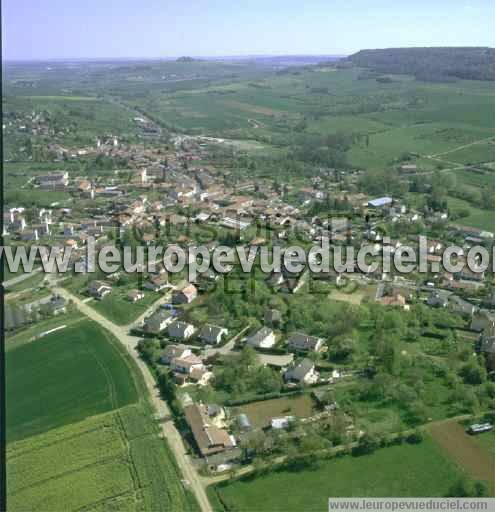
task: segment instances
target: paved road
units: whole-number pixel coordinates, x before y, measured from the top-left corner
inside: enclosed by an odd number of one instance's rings
[[[170,417],[170,411],[168,405],[160,396],[155,380],[146,364],[141,359],[136,347],[140,338],[128,334],[128,326],[120,326],[107,319],[74,295],[62,288],[55,287],[53,291],[68,300],[72,300],[76,307],[84,314],[114,334],[117,338],[126,348],[138,366],[142,374],[152,402],[159,417],[166,418]],[[187,454],[182,438],[172,421],[168,421],[161,424],[161,429],[171,448],[184,479],[188,481],[191,489],[194,493],[199,504],[202,512],[213,512],[201,480],[190,458]]]
[[[32,277],[42,271],[41,267],[35,269],[28,273],[24,273],[9,280],[4,282],[3,284],[5,289],[9,289],[8,288],[16,285],[31,277]]]

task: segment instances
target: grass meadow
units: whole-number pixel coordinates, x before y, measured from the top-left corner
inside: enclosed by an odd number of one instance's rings
[[[327,509],[329,497],[384,497],[445,496],[462,473],[458,467],[442,454],[433,441],[428,438],[419,445],[402,445],[380,449],[372,454],[358,457],[348,456],[318,462],[314,468],[297,470],[280,469],[255,478],[245,477],[230,483],[209,489],[217,510],[227,511],[248,512],[259,510],[270,512],[322,511]]]
[[[7,372],[7,440],[11,442],[80,420],[93,415],[100,414],[137,401],[138,396],[131,371],[121,348],[111,334],[103,330],[96,324],[88,320],[84,320],[78,323],[7,352],[6,364]]]

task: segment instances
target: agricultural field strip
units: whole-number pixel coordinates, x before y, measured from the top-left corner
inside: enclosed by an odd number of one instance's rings
[[[129,462],[124,448],[126,441],[125,435],[116,417],[116,412],[104,414],[76,424],[53,430],[39,436],[31,437],[8,446],[7,460],[10,467],[9,476],[14,483],[14,489],[9,491],[12,497],[29,489],[44,486],[51,481],[59,479],[69,475],[84,472],[89,469],[119,461],[126,463]],[[46,477],[47,466],[46,460],[50,461],[49,467],[58,471]],[[72,435],[66,435],[67,430],[77,432]],[[33,467],[43,468],[43,471],[33,471]],[[15,487],[20,480],[25,484],[19,487]],[[66,457],[67,453],[76,454],[76,456]],[[48,436],[49,442],[44,441]],[[40,473],[44,478],[39,479]],[[76,430],[82,427],[81,432]]]
[[[464,428],[456,421],[449,421],[430,425],[429,430],[431,436],[445,454],[474,478],[480,479],[488,482],[493,493],[495,489],[495,460],[485,450],[485,449],[466,433]]]
[[[32,509],[39,509],[42,504],[44,510],[60,510],[60,503],[64,503],[64,509],[77,510],[85,506],[89,506],[93,503],[98,502],[103,498],[112,498],[126,494],[133,489],[133,483],[127,462],[113,459],[104,464],[97,464],[79,471],[62,475],[58,478],[45,482],[42,487],[34,486],[24,489],[21,493],[11,495],[10,500],[13,510],[28,506]]]
[[[13,336],[9,336],[6,340],[6,351],[12,350],[18,347],[32,342],[38,340],[37,336],[42,333],[54,328],[52,320],[46,328],[42,327],[40,330],[40,325],[43,326],[43,323],[41,323],[22,331],[18,334]],[[64,325],[67,327],[71,327],[80,322],[86,319],[82,315],[75,318],[68,320],[64,318],[62,323],[58,318],[56,323]],[[33,334],[30,338],[25,338],[27,333],[31,333]]]
[[[472,146],[482,144],[488,142],[494,141],[495,137],[493,136],[488,137],[490,138],[481,139],[455,148],[441,153],[435,154],[430,156],[434,157],[438,157],[446,155]]]
[[[19,481],[24,480],[26,475],[40,474],[31,470],[39,464],[43,467],[46,460],[53,460],[53,454],[76,453],[77,457],[66,457],[62,455],[55,466],[63,469],[46,478],[38,479],[16,489],[10,493],[13,497],[31,488],[45,485],[51,481],[76,473],[80,473],[86,470],[118,461],[124,462],[128,467],[134,488],[117,495],[106,497],[84,506],[84,510],[108,503],[126,496],[133,496],[133,500],[138,500],[137,496],[148,489],[153,490],[153,485],[150,480],[138,477],[141,471],[136,465],[132,447],[134,443],[148,439],[151,443],[160,442],[151,428],[142,430],[141,425],[130,426],[129,422],[136,417],[138,406],[131,405],[80,423],[88,424],[88,428],[67,437],[65,430],[73,430],[72,426],[66,427],[15,443],[9,447],[8,461],[15,466],[11,478]],[[15,465],[22,464],[22,458],[26,459],[24,468],[16,468]],[[46,438],[56,437],[53,441],[42,441]],[[95,460],[85,464],[85,460]],[[81,428],[76,423],[75,428]],[[67,447],[67,442],[73,446]],[[143,416],[138,419],[147,419]],[[98,422],[93,426],[93,421]]]

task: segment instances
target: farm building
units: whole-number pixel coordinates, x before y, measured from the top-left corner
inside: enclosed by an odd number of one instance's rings
[[[394,200],[390,197],[385,197],[377,198],[369,201],[368,203],[368,207],[377,209],[387,207],[392,205],[393,201]]]
[[[234,438],[228,434],[226,430],[215,425],[214,420],[208,413],[208,406],[201,404],[193,404],[184,408],[186,420],[191,430],[201,455],[206,457],[210,455],[234,448],[236,445]]]

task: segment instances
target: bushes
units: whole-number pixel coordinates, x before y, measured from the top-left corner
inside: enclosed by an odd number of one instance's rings
[[[382,439],[375,435],[370,433],[365,433],[359,440],[357,446],[352,450],[352,454],[355,456],[367,455],[372,453],[382,445]]]
[[[225,405],[230,406],[238,406],[246,404],[253,402],[263,401],[273,399],[289,396],[293,396],[303,394],[304,391],[302,389],[298,389],[285,392],[284,391],[278,392],[268,393],[261,395],[251,395],[239,399],[229,400],[225,401]]]
[[[422,431],[418,429],[406,437],[406,441],[410,444],[420,444],[424,439],[424,435]]]
[[[402,444],[404,440],[409,444],[421,444],[424,440],[424,433],[419,429],[414,430],[416,431],[410,433],[405,436],[401,433],[389,436],[381,436],[377,434],[369,433],[364,434],[359,440],[357,446],[352,449],[352,455],[357,456],[371,454],[379,448],[384,448],[390,446]]]

